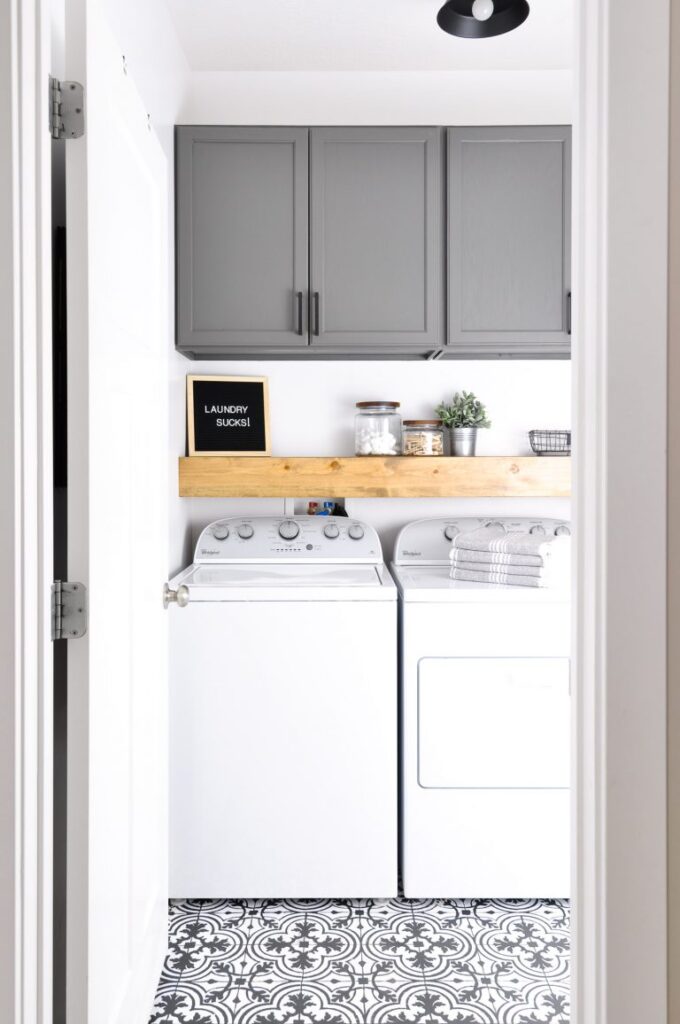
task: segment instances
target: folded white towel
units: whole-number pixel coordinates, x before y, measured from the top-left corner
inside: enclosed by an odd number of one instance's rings
[[[522,532],[508,534],[498,528],[490,526],[457,535],[451,543],[454,550],[467,550],[539,557],[543,559],[550,558],[555,554],[569,549],[569,537],[553,537]]]
[[[501,567],[507,566],[542,568],[545,560],[539,555],[508,554],[500,552],[478,550],[459,546],[450,550],[451,557],[456,557],[470,562]]]
[[[470,561],[465,557],[471,552],[457,552],[452,559],[452,569],[458,569],[466,571],[490,574],[504,573],[513,576],[517,575],[542,579],[549,579],[559,575],[550,568],[542,566],[530,565],[496,564],[490,562]]]
[[[551,586],[547,580],[539,577],[499,572],[488,573],[454,568],[451,574],[452,579],[464,582],[473,582],[496,585],[532,587],[537,588],[543,588]]]
[[[522,566],[494,566],[489,564],[469,562],[455,558],[452,563],[451,578],[459,578],[456,573],[470,574],[477,582],[500,583],[511,585],[538,585],[550,588],[563,589],[568,588],[570,576],[568,566],[563,569],[561,565],[553,563],[548,567]]]

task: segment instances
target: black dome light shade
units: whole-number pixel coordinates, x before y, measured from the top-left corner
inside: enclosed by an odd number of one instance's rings
[[[437,19],[440,28],[450,34],[466,38],[487,38],[506,33],[520,26],[528,17],[530,10],[527,0],[493,0],[493,13],[484,20],[480,20],[473,15],[472,10],[474,0],[448,0],[438,12]]]

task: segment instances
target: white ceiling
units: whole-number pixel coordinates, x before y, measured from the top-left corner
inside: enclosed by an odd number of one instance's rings
[[[572,65],[573,20],[575,0],[530,0],[531,13],[522,27],[504,36],[482,40],[462,40],[440,31],[435,16],[444,0],[166,0],[191,69],[198,71],[416,71],[569,69]]]

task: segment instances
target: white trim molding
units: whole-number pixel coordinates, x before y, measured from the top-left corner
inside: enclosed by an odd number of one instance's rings
[[[579,7],[579,100],[575,138],[575,442],[574,512],[578,537],[576,560],[574,759],[575,776],[573,1021],[577,1024],[661,1024],[667,1020],[666,889],[666,454],[669,0],[650,0],[641,8],[637,0],[581,0]]]
[[[52,686],[49,595],[52,559],[51,335],[47,63],[48,45],[40,0],[8,0],[0,5],[0,336],[4,345],[0,381],[0,478],[3,484],[0,505],[0,567],[4,597],[0,628],[0,897],[0,1018],[5,1024],[47,1024],[51,1019],[51,816]]]
[[[669,295],[668,448],[668,545],[668,621],[675,624],[680,623],[680,538],[678,527],[680,520],[680,0],[671,0],[671,77],[669,213]],[[669,898],[668,902],[669,924],[669,964],[678,964],[680,960],[680,629],[668,629],[668,730]],[[680,1021],[680,972],[669,970],[669,1021]]]

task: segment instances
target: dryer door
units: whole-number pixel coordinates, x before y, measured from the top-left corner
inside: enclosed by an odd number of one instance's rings
[[[420,661],[418,677],[418,780],[421,787],[455,789],[478,788],[498,789],[545,788],[567,788],[569,783],[570,712],[569,703],[569,658],[494,658],[425,658]]]

